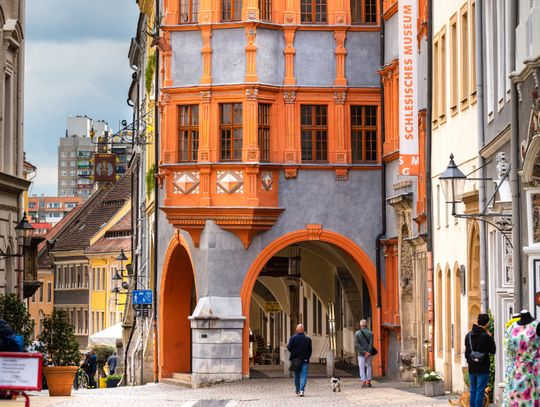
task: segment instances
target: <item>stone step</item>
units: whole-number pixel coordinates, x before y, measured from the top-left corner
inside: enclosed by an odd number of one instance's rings
[[[192,374],[180,373],[174,373],[172,378],[162,378],[161,381],[162,383],[179,386],[190,388],[192,388],[191,375]]]

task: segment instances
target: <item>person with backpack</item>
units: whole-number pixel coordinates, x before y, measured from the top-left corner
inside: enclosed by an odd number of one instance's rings
[[[288,343],[287,348],[290,353],[290,357],[289,359],[291,363],[290,370],[294,372],[294,381],[296,389],[296,394],[301,397],[303,397],[307,380],[309,361],[312,354],[312,340],[304,333],[305,329],[303,325],[299,324],[296,329],[296,334],[291,337]]]
[[[484,402],[484,395],[485,389],[489,380],[490,359],[489,355],[496,353],[496,347],[494,339],[488,328],[489,324],[489,316],[486,314],[478,314],[477,324],[473,324],[472,330],[465,336],[465,357],[468,364],[469,380],[470,402],[470,407],[482,407]]]

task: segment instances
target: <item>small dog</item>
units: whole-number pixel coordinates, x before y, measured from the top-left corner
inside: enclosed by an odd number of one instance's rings
[[[337,392],[335,391],[341,392],[341,379],[338,377],[332,377],[331,379],[331,383],[333,392]]]
[[[460,395],[459,399],[455,400],[448,400],[450,405],[464,407],[468,407],[470,403],[470,394],[467,390]],[[485,390],[485,396],[483,404],[484,407],[488,407],[489,405],[489,394],[491,390],[489,386],[487,386]]]

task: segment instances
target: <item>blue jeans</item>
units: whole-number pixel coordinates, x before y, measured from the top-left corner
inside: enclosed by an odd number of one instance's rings
[[[470,400],[470,407],[482,407],[484,400],[484,392],[488,382],[489,378],[489,373],[482,373],[478,374],[469,374]]]
[[[302,391],[302,393],[305,389],[306,384],[307,380],[308,370],[309,363],[303,360],[302,365],[300,370],[294,372],[294,379],[296,390],[297,391]]]

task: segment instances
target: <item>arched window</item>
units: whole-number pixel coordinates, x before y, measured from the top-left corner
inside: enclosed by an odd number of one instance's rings
[[[456,361],[460,361],[462,349],[461,326],[461,272],[460,268],[457,263],[454,268],[454,334],[454,354]]]
[[[437,266],[436,289],[435,301],[436,305],[436,318],[435,322],[436,336],[436,347],[438,356],[442,356],[443,342],[443,338],[442,334],[443,328],[442,324],[443,320],[442,305],[442,271],[440,267],[441,266]]]

